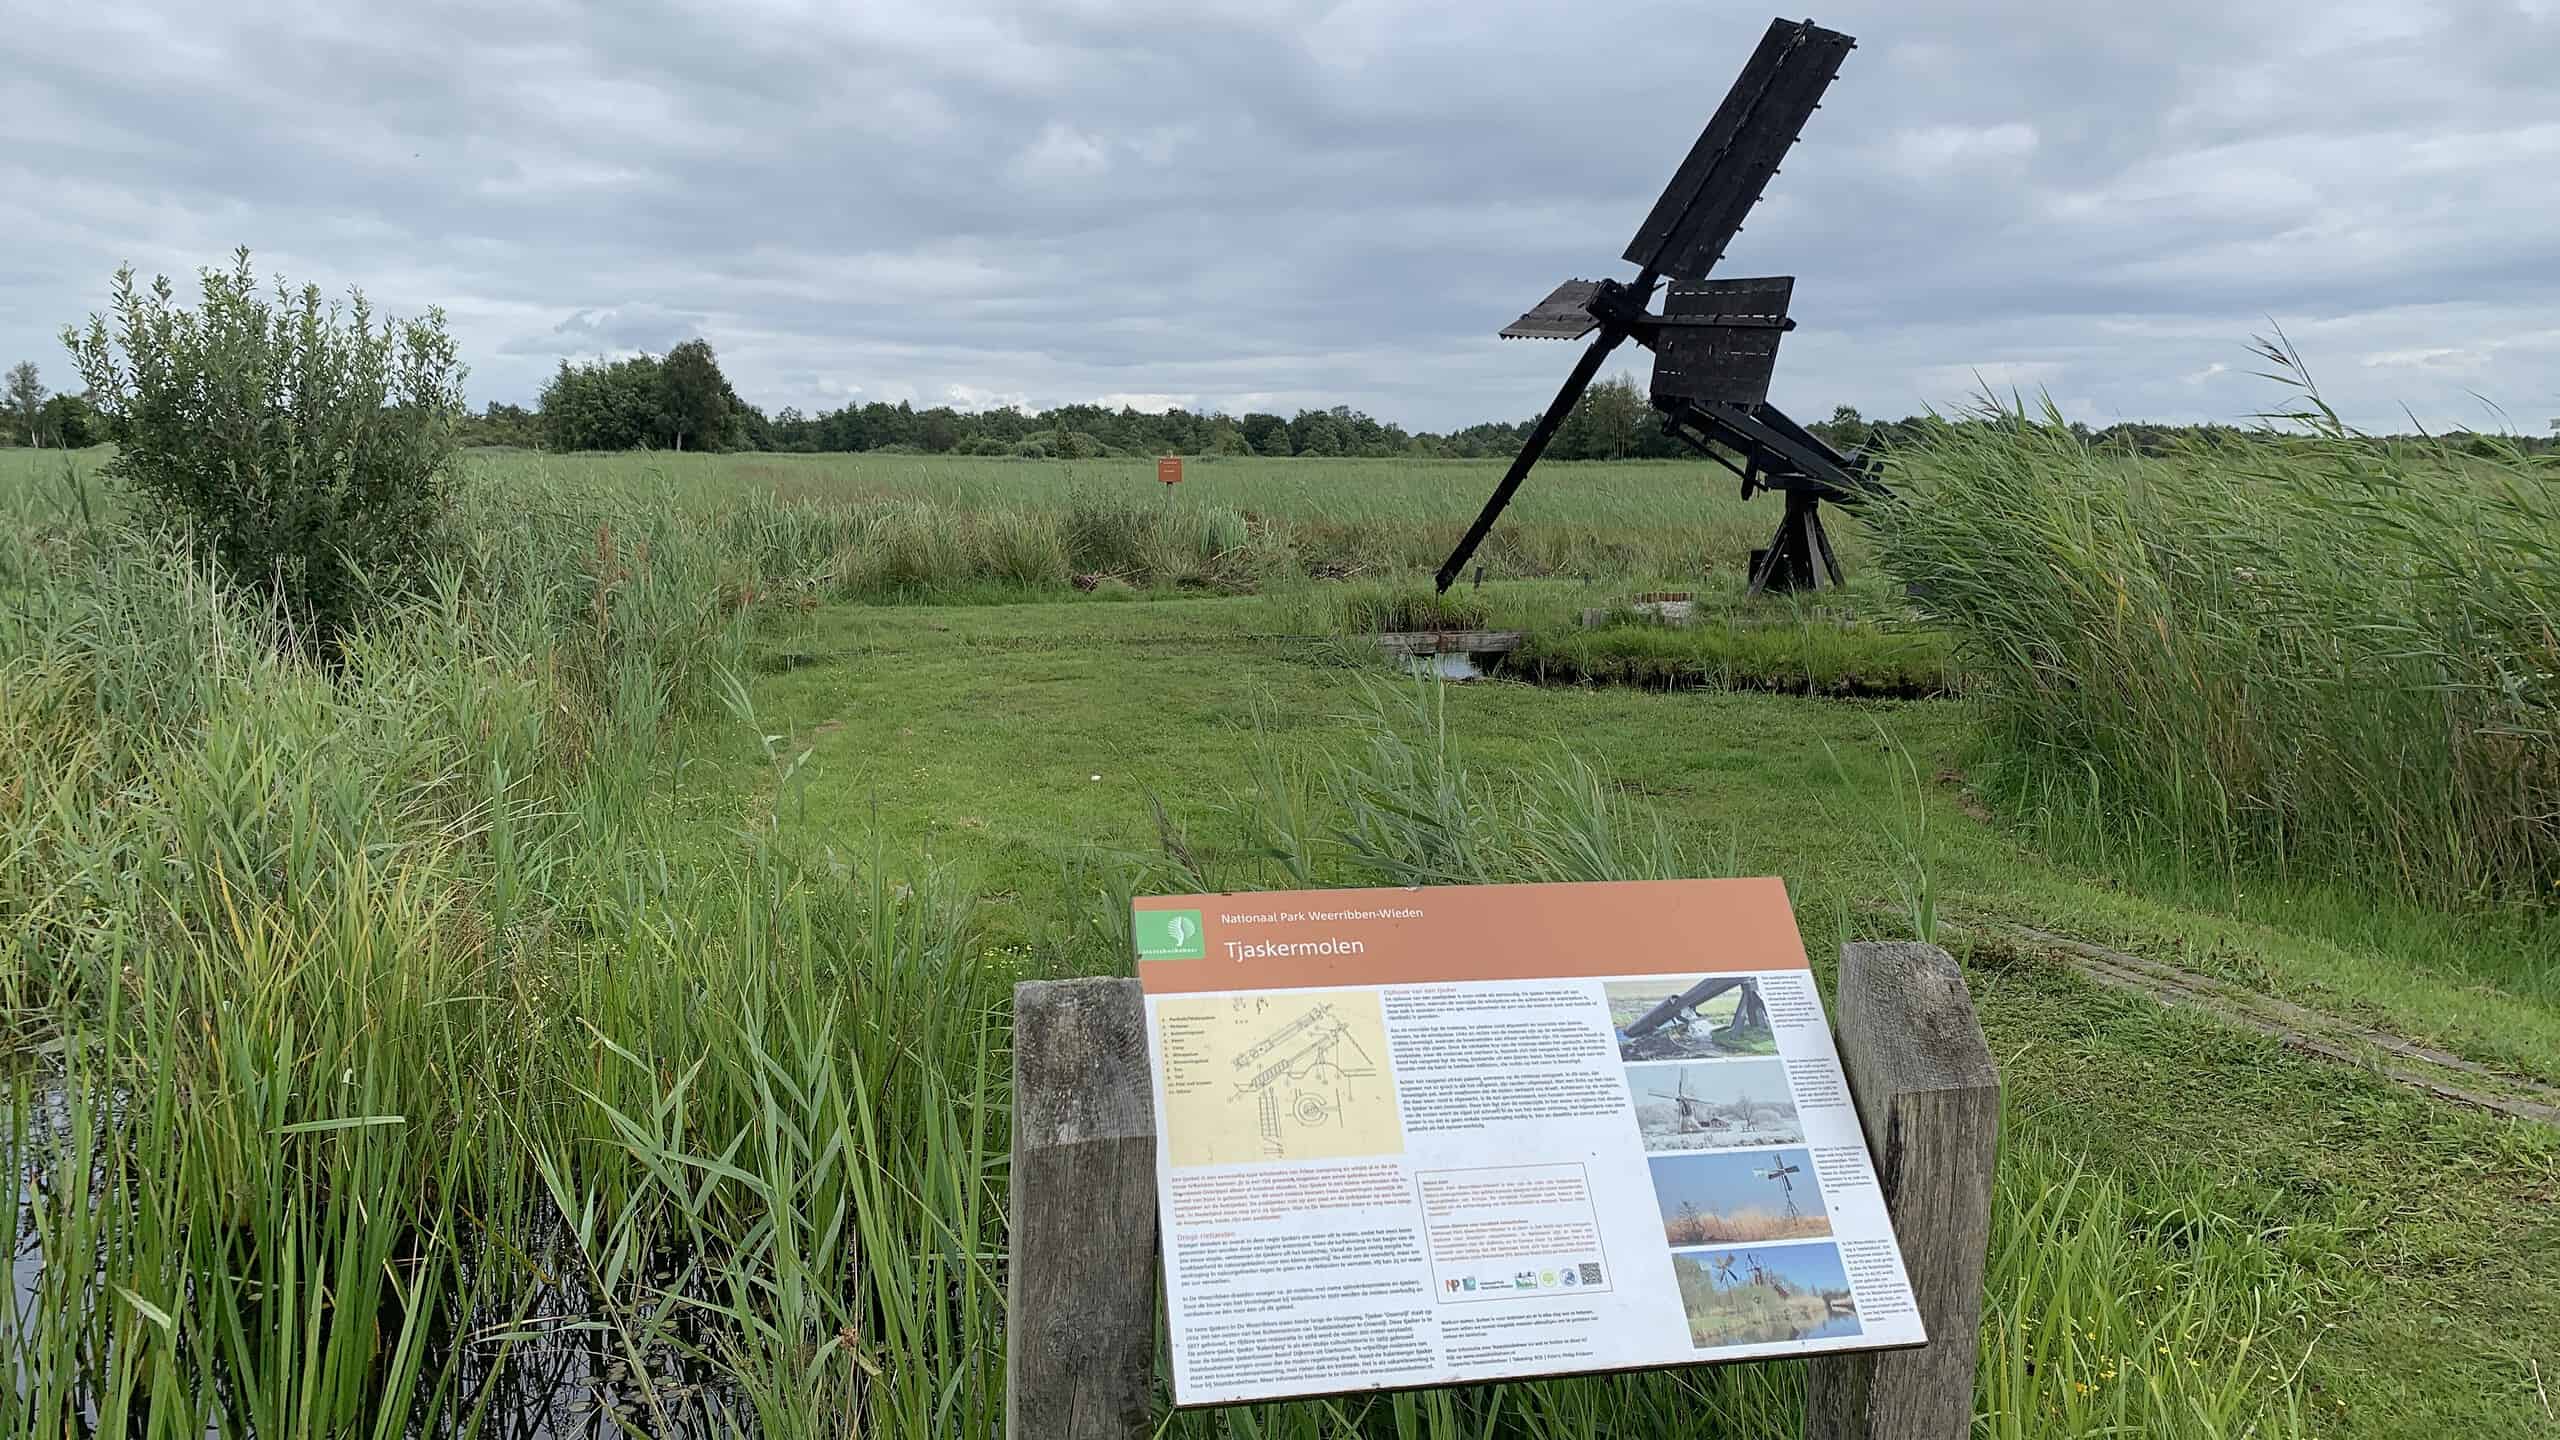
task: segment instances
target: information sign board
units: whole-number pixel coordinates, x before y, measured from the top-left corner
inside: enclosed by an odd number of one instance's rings
[[[1926,1337],[1782,882],[1750,879],[1263,893],[1138,899],[1133,919],[1157,1118],[1157,1177],[1177,1405],[1188,1405],[1916,1345]]]

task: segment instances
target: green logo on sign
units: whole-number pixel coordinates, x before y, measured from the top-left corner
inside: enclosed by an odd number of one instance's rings
[[[1175,910],[1149,911],[1134,911],[1134,932],[1137,955],[1140,960],[1171,959],[1199,959],[1205,957],[1205,935],[1200,910]]]

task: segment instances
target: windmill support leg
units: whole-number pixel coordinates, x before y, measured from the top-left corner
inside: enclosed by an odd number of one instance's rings
[[[1745,984],[1739,997],[1732,1024],[1738,1030],[1764,1030],[1772,1028],[1772,1023],[1766,1006],[1755,984]]]
[[[1817,496],[1789,490],[1781,523],[1767,548],[1754,554],[1749,596],[1756,597],[1768,591],[1790,592],[1841,585],[1844,578],[1821,521]]]
[[[1845,585],[1845,573],[1840,566],[1829,542],[1826,528],[1822,524],[1818,509],[1809,506],[1810,513],[1808,523],[1820,571],[1827,571],[1830,584],[1835,587]]]
[[[1611,351],[1625,338],[1626,330],[1604,325],[1528,436],[1487,503],[1435,576],[1435,591],[1445,594],[1491,529],[1556,432],[1561,427]]]

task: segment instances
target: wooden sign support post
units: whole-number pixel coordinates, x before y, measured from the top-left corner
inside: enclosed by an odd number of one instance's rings
[[[1022,983],[1016,991],[1006,1430],[1013,1440],[1128,1440],[1153,1435],[1157,1308],[1154,1131],[1141,990],[1133,978]],[[1930,1342],[1917,1350],[1826,1355],[1811,1361],[1806,1435],[1824,1440],[1959,1440],[1970,1433],[1999,1110],[1999,1078],[1957,966],[1934,945],[1860,942],[1843,946],[1836,1016],[1841,1055]]]

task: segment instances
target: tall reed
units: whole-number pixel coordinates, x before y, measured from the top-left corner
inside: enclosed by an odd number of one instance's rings
[[[2439,905],[2560,901],[2560,467],[2555,457],[2376,445],[2346,429],[2309,391],[2297,428],[2159,462],[2096,451],[2053,413],[1991,407],[1899,460],[1899,500],[1871,511],[1881,555],[1934,619],[1957,634],[1979,686],[1995,762],[1984,780],[2060,840],[2164,860],[2181,870],[2360,886]]]
[[[820,1433],[858,1403],[904,1434],[985,1432],[997,1343],[987,1270],[1002,1129],[989,1027],[1004,977],[973,946],[965,896],[807,874],[767,840],[721,861],[669,864],[691,845],[664,803],[678,718],[716,703],[757,611],[788,597],[715,517],[624,507],[608,496],[480,494],[424,590],[379,610],[329,673],[287,657],[276,624],[77,487],[0,496],[0,655],[0,1017],[10,1109],[0,1150],[32,1248],[0,1313],[0,1432],[381,1436],[626,1423],[652,1431]],[[687,1168],[696,1136],[718,1164]]]

